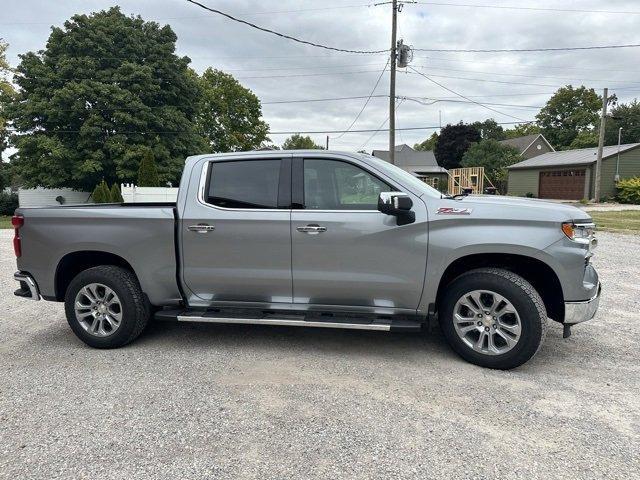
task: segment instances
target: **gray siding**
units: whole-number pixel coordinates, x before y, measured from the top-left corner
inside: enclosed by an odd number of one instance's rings
[[[553,151],[544,140],[539,137],[536,141],[531,144],[526,150],[522,152],[521,156],[523,160],[529,159],[536,156]]]
[[[517,196],[523,196],[529,193],[531,193],[538,197],[539,169],[523,169],[521,170],[510,170],[508,177],[508,195]]]

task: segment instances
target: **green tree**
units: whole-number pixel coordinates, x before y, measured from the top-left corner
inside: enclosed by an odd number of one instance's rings
[[[508,174],[506,167],[522,160],[517,149],[507,145],[502,144],[498,141],[494,139],[487,139],[472,145],[469,148],[464,154],[461,164],[464,167],[484,167],[485,174],[500,193],[506,193],[507,181]]]
[[[253,92],[240,84],[233,76],[218,70],[207,68],[199,79],[201,91],[200,109],[197,120],[198,128],[213,152],[220,152],[243,151],[257,149],[267,138],[269,127],[261,118],[262,114],[260,101]]]
[[[110,191],[107,184],[104,180],[97,184],[92,194],[92,198],[95,203],[111,203],[111,198]]]
[[[307,149],[323,149],[323,147],[317,144],[312,140],[310,136],[303,136],[299,134],[294,134],[285,140],[282,146],[282,150]]]
[[[7,108],[15,96],[15,91],[9,80],[12,71],[6,59],[6,51],[9,45],[0,39],[0,162],[2,162],[3,154],[8,145],[10,136],[8,127]],[[3,165],[0,166],[6,176],[8,173],[8,168],[5,169]],[[8,183],[11,179],[5,178],[0,180]],[[4,173],[0,173],[1,177]],[[1,184],[0,188],[4,188]]]
[[[189,69],[189,58],[175,55],[176,36],[171,28],[121,13],[118,6],[88,15],[75,15],[61,27],[53,27],[44,51],[22,54],[15,78],[20,90],[9,110],[10,116],[19,132],[15,143],[18,151],[14,158],[17,170],[29,185],[89,189],[102,178],[110,183],[135,180],[141,148],[153,148],[161,180],[177,182],[180,177],[185,157],[205,150],[205,143],[197,133],[194,122],[199,106],[199,90],[197,78]]]
[[[454,125],[447,124],[441,131],[434,152],[437,161],[439,165],[447,169],[458,168],[464,154],[472,144],[481,141],[481,136],[478,130],[473,126],[461,122]]]
[[[480,133],[482,139],[487,139],[504,140],[506,137],[505,132],[502,126],[497,123],[494,119],[488,119],[482,122],[478,121],[474,122],[471,125],[477,129]]]
[[[611,117],[607,119],[605,131],[605,145],[617,145],[619,128],[622,128],[621,137],[621,144],[640,142],[640,103],[636,98],[628,104],[619,104],[612,108]]]
[[[429,138],[420,143],[416,143],[414,146],[414,150],[419,151],[434,151],[438,140],[438,132],[433,132]]]
[[[110,193],[110,201],[113,203],[122,203],[125,201],[124,200],[121,194],[120,188],[119,188],[117,183],[114,183],[111,188]]]
[[[533,123],[524,123],[522,124],[518,124],[509,129],[504,130],[505,135],[505,139],[515,138],[535,134],[541,133],[541,129],[537,124]]]
[[[580,131],[568,147],[563,147],[563,149],[579,149],[583,148],[596,147],[599,141],[599,136],[598,132],[594,131]]]
[[[151,151],[147,151],[142,157],[139,167],[137,177],[137,186],[142,187],[156,187],[160,186],[160,183],[153,153]]]
[[[599,113],[602,103],[602,98],[593,90],[582,86],[575,88],[569,85],[559,89],[549,100],[536,117],[543,134],[552,145],[557,149],[567,148],[581,132],[593,132],[599,124]]]

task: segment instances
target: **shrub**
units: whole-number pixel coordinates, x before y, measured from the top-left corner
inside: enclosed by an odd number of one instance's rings
[[[14,212],[18,207],[18,195],[15,193],[0,192],[0,215],[13,216]]]
[[[525,195],[526,198],[535,198],[535,195],[531,192],[527,192]]]
[[[579,203],[583,205],[587,205],[589,202],[589,200],[585,198],[579,200]]]
[[[123,203],[124,201],[119,188],[117,184],[115,183],[114,183],[111,188],[110,193],[110,201],[113,203]]]
[[[618,191],[617,196],[618,200],[622,203],[635,204],[640,204],[640,177],[629,178],[620,180],[617,185],[617,189]]]
[[[103,179],[95,188],[92,194],[92,198],[95,203],[111,203],[111,193],[105,181]]]

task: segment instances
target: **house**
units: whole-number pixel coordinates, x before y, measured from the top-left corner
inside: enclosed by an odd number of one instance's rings
[[[532,134],[524,136],[508,139],[500,141],[501,144],[513,147],[519,151],[522,158],[526,160],[527,159],[547,153],[556,151],[553,147],[542,134]]]
[[[524,160],[508,167],[508,194],[517,196],[530,195],[541,198],[575,200],[594,198],[594,182],[597,147],[571,150],[550,152]],[[640,142],[618,146],[604,146],[602,157],[600,191],[602,197],[613,197],[616,193],[616,180],[640,175]]]
[[[447,170],[439,166],[437,162],[433,151],[418,151],[405,144],[395,146],[395,165],[419,178],[428,184],[440,190],[446,190],[448,182],[448,177]],[[372,155],[385,161],[389,162],[389,150],[373,150]]]

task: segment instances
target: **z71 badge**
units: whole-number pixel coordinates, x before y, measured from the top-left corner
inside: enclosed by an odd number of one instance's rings
[[[473,209],[469,208],[464,208],[444,207],[439,207],[436,213],[440,215],[467,215],[471,214]]]

